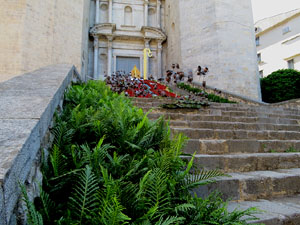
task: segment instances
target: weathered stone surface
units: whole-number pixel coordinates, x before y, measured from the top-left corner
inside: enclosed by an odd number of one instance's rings
[[[71,63],[82,69],[83,71],[87,70],[88,50],[89,8],[91,0],[65,1],[41,0],[25,0],[11,1],[1,0],[0,14],[2,19],[0,23],[1,30],[0,35],[0,82],[4,81],[21,74],[35,70],[39,68],[53,64],[62,63]]]
[[[256,220],[251,223],[263,223],[267,225],[296,225],[300,224],[300,195],[296,195],[292,197],[276,198],[272,200],[262,200],[254,201],[238,202],[240,203],[233,202],[229,203],[228,210],[232,211],[237,208],[238,209],[247,209],[251,207],[257,207],[264,212],[254,215],[260,219]]]
[[[195,155],[194,163],[202,168],[210,170],[219,169],[225,172],[239,172],[262,171],[268,171],[273,170],[284,169],[297,168],[300,164],[300,153],[258,153],[254,154],[245,154],[229,155],[231,154],[223,155]],[[189,159],[192,157],[182,157]]]
[[[297,108],[286,108],[282,105],[274,106],[257,103],[252,105],[244,104],[235,104],[213,103],[208,107],[198,110],[162,110],[158,108],[165,100],[155,100],[147,101],[147,105],[143,105],[140,100],[135,100],[138,105],[147,110],[154,107],[154,109],[150,115],[151,120],[162,116],[169,118],[172,133],[183,133],[190,138],[183,151],[189,154],[196,154],[194,162],[198,167],[209,170],[218,169],[230,173],[231,177],[223,177],[216,179],[216,183],[194,189],[199,196],[204,197],[217,189],[223,193],[223,197],[239,201],[244,209],[254,206],[266,211],[259,215],[260,220],[255,222],[262,222],[268,225],[296,225],[300,224],[300,203],[298,195],[300,183],[300,153],[294,152],[300,150],[300,122],[299,118],[300,112]],[[284,197],[290,195],[294,197],[277,200],[261,200],[252,202],[257,199],[273,199],[279,196]],[[230,207],[232,210],[236,203],[230,203]],[[192,156],[184,156],[185,160],[189,160]]]
[[[61,104],[64,92],[72,80],[78,79],[79,77],[74,67],[70,65],[58,65],[54,66],[49,66],[33,72],[12,79],[0,84],[0,183],[2,188],[0,197],[1,213],[0,224],[9,224],[14,209],[19,198],[19,183],[24,184],[25,180],[34,178],[29,177],[30,171],[38,166],[38,152],[44,137],[51,123],[53,115],[57,107]],[[35,177],[37,179],[38,173],[31,173]]]
[[[257,171],[242,173],[229,173],[230,177],[218,178],[216,183],[210,184],[206,186],[195,189],[197,194],[202,197],[208,196],[213,190],[217,190],[223,193],[224,199],[228,199],[244,201],[250,200],[263,199],[269,199],[274,197],[285,196],[296,194],[300,192],[299,190],[300,180],[299,169],[290,169],[286,170],[266,171]]]

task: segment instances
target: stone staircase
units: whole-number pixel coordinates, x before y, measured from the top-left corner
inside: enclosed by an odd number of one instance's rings
[[[220,169],[231,176],[218,178],[216,183],[201,187],[195,190],[199,196],[204,197],[213,191],[218,190],[223,193],[224,198],[232,200],[229,205],[230,210],[239,207],[243,209],[255,206],[265,211],[257,216],[261,219],[254,222],[261,222],[268,225],[295,224],[300,224],[300,187],[300,109],[292,109],[262,105],[258,106],[243,104],[223,104],[213,103],[209,106],[198,110],[174,110],[159,108],[164,103],[171,103],[172,99],[134,99],[134,104],[146,111],[153,109],[149,115],[150,119],[156,119],[163,115],[166,119],[170,119],[172,133],[183,133],[190,138],[184,151],[191,154],[196,153],[195,163],[206,169]]]

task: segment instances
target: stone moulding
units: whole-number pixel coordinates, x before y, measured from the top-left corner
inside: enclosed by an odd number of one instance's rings
[[[40,69],[14,78],[0,84],[0,182],[1,186],[0,191],[0,225],[4,225],[15,224],[16,220],[15,212],[20,195],[19,181],[22,184],[30,184],[30,179],[34,181],[35,177],[30,177],[30,175],[35,174],[38,169],[38,155],[40,154],[41,144],[45,141],[45,136],[52,121],[53,115],[58,106],[61,106],[65,90],[74,81],[82,80],[74,66],[65,64],[61,64],[45,67]]]
[[[153,39],[157,40],[161,42],[164,42],[167,38],[166,34],[160,29],[159,28],[144,26],[139,30],[132,30],[134,31],[128,30],[117,30],[116,28],[116,24],[106,23],[102,23],[104,24],[97,24],[93,27],[90,30],[90,35],[94,37],[96,36],[103,37],[110,37],[124,39],[142,39],[140,40],[147,39]]]

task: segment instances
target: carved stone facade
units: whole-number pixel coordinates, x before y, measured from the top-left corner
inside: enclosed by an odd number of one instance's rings
[[[255,38],[251,5],[251,1],[225,0],[221,2],[216,0],[91,0],[90,21],[89,70],[88,76],[93,79],[103,79],[105,74],[111,74],[126,67],[127,73],[134,64],[143,72],[143,49],[149,47],[153,53],[153,57],[149,59],[148,75],[152,74],[156,79],[164,76],[163,71],[170,69],[171,63],[179,63],[184,73],[195,69],[198,65],[207,66],[210,70],[207,80],[207,85],[257,100],[261,100],[258,70],[256,59]],[[198,80],[196,74],[193,79]]]
[[[153,53],[153,57],[149,59],[148,73],[158,78],[162,76],[162,63],[163,55],[162,45],[166,39],[166,35],[164,31],[163,17],[164,7],[164,1],[157,0],[94,0],[91,9],[91,17],[94,18],[90,34],[93,38],[94,44],[90,56],[90,65],[89,76],[95,79],[103,79],[105,74],[111,74],[120,70],[128,70],[125,72],[130,72],[135,63],[141,72],[143,70],[143,52],[144,48],[150,48]],[[122,68],[123,62],[128,64],[133,63],[131,67]]]

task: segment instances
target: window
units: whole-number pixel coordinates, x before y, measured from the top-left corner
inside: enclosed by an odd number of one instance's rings
[[[261,53],[258,53],[257,56],[257,62],[260,63],[262,62],[261,57]]]
[[[285,27],[284,27],[282,31],[283,34],[285,34],[291,31],[289,26]]]
[[[294,69],[294,59],[289,60],[287,61],[288,65],[289,70],[290,69]]]
[[[260,77],[263,78],[263,70],[260,70],[259,73]]]
[[[259,46],[260,44],[260,37],[258,35],[256,38],[256,46]]]
[[[132,8],[128,6],[126,6],[124,10],[124,17],[125,17],[124,19],[125,25],[130,25],[128,26],[132,25]]]

